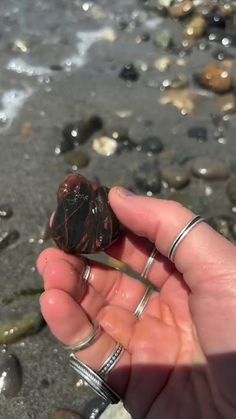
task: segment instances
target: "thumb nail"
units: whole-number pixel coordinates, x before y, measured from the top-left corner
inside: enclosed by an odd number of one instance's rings
[[[127,189],[122,187],[118,187],[117,190],[118,194],[122,197],[128,197],[135,196],[135,193]]]

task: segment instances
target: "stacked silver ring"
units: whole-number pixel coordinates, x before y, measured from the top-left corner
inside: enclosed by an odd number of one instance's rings
[[[81,361],[76,358],[74,354],[70,354],[70,365],[80,376],[84,380],[85,380],[89,387],[93,390],[108,403],[116,404],[120,401],[120,397],[116,394],[104,380],[104,379],[95,372]]]
[[[121,357],[124,351],[124,347],[121,344],[117,343],[117,344],[114,351],[113,352],[106,360],[102,365],[98,371],[97,373],[102,377],[106,376],[109,372],[110,373],[117,363]]]

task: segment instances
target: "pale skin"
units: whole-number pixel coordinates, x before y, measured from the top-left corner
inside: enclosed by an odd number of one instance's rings
[[[42,313],[53,335],[64,345],[73,345],[85,339],[92,331],[91,319],[97,319],[102,327],[103,333],[92,346],[75,355],[96,371],[112,352],[118,341],[124,346],[125,351],[118,363],[107,378],[109,385],[119,394],[133,419],[211,419],[236,419],[236,247],[203,222],[197,225],[178,247],[173,264],[167,260],[168,251],[181,230],[194,217],[193,213],[174,202],[137,196],[117,187],[109,192],[109,201],[118,218],[127,229],[119,240],[108,251],[109,255],[129,265],[134,271],[141,273],[154,246],[158,249],[159,254],[149,275],[149,281],[160,289],[160,293],[154,292],[139,320],[133,314],[147,288],[144,284],[117,270],[92,262],[87,293],[83,295],[83,274],[86,261],[83,257],[68,255],[56,248],[46,249],[39,257],[37,265],[44,282],[45,291],[40,300]]]

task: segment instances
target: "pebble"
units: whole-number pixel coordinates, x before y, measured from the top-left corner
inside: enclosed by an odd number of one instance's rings
[[[223,49],[217,49],[213,52],[212,57],[218,60],[219,61],[232,60],[234,59],[234,55],[228,52],[227,50]]]
[[[0,218],[4,218],[6,219],[10,218],[13,214],[13,210],[11,206],[8,204],[0,204]]]
[[[192,13],[193,9],[194,9],[194,5],[192,0],[184,0],[179,3],[174,4],[174,5],[169,7],[169,13],[171,17],[180,19],[185,17]]]
[[[160,153],[163,149],[163,144],[159,137],[155,136],[148,136],[147,138],[143,139],[143,140],[140,145],[140,151],[142,151],[146,153],[151,155]]]
[[[158,59],[154,62],[154,66],[158,71],[162,72],[166,72],[170,67],[172,63],[171,59],[168,57],[160,57],[162,58]]]
[[[235,176],[231,178],[228,183],[226,189],[227,194],[229,199],[233,205],[236,205],[236,176]]]
[[[225,93],[231,90],[232,90],[234,83],[232,76],[230,75],[228,71],[223,68],[216,65],[209,65],[203,69],[197,77],[200,84],[204,87],[214,92],[219,93]]]
[[[192,127],[187,130],[187,134],[189,138],[193,138],[200,142],[206,142],[208,139],[208,132],[206,127],[203,127],[200,126],[196,127]]]
[[[140,191],[147,193],[147,192],[156,193],[160,192],[161,188],[161,177],[159,168],[157,162],[146,162],[142,164],[141,164],[134,174],[134,180],[135,184]]]
[[[139,77],[139,73],[134,64],[130,63],[128,63],[123,66],[119,74],[119,77],[124,80],[128,81],[133,82],[137,81]]]
[[[227,94],[225,95],[224,95],[218,99],[217,104],[218,107],[220,112],[224,114],[232,114],[236,113],[236,96],[232,94]]]
[[[19,392],[21,388],[22,384],[22,370],[21,365],[19,359],[15,355],[11,354],[6,354],[4,353],[0,355],[0,394],[2,394],[8,398],[15,397]]]
[[[196,213],[200,215],[203,215],[207,213],[207,209],[206,198],[192,194],[188,192],[182,192],[184,191],[178,192],[178,191],[169,195],[169,199],[176,201],[180,203],[185,207]]]
[[[216,12],[217,13],[212,13],[207,16],[208,27],[211,27],[224,30],[226,27],[226,21],[224,16]]]
[[[113,155],[117,151],[118,145],[117,141],[114,139],[106,136],[102,136],[98,138],[96,138],[94,139],[92,145],[93,150],[97,152],[99,154],[105,156],[109,156]]]
[[[195,110],[197,96],[195,92],[189,89],[168,89],[165,94],[161,97],[160,102],[161,104],[165,105],[170,104],[180,110],[183,115],[190,114]]]
[[[32,133],[33,133],[33,129],[32,124],[31,122],[24,122],[21,128],[21,134],[22,136],[27,138],[31,137]]]
[[[154,36],[153,42],[155,46],[162,48],[164,50],[168,49],[172,44],[172,35],[170,31],[166,29],[167,30],[158,31]]]
[[[87,153],[80,150],[72,150],[64,155],[64,161],[75,169],[76,167],[76,170],[79,169],[86,167],[87,167],[90,161],[90,158],[88,154]]]
[[[229,169],[226,164],[226,163],[217,159],[213,159],[206,157],[198,157],[192,161],[191,169],[194,176],[204,179],[209,180],[223,180],[228,178],[229,174]]]
[[[17,341],[23,337],[28,336],[37,332],[41,329],[44,323],[42,316],[40,312],[34,311],[27,313],[15,313],[10,318],[0,319],[0,345],[9,344],[13,343]]]
[[[169,166],[170,167],[166,167],[161,170],[161,175],[162,179],[166,182],[170,188],[181,189],[188,185],[190,180],[189,174],[187,170],[183,167],[179,167]]]
[[[142,44],[140,43],[148,42],[150,39],[150,34],[148,32],[145,32],[141,33],[141,34],[137,36],[135,40],[137,44]]]
[[[13,229],[14,230],[11,230],[0,233],[0,251],[14,243],[20,236],[19,232],[17,230]]]
[[[185,35],[194,39],[198,39],[202,37],[203,37],[206,32],[207,28],[207,23],[205,18],[201,16],[195,16],[186,27],[184,33]]]
[[[70,410],[62,409],[60,409],[56,411],[55,412],[51,417],[50,419],[82,419],[82,417],[77,413]]]
[[[103,123],[102,119],[98,116],[94,115],[86,120],[81,120],[69,123],[64,126],[62,133],[63,139],[59,146],[57,146],[55,150],[55,154],[62,154],[74,149],[76,147],[87,142],[92,135],[103,127]]]

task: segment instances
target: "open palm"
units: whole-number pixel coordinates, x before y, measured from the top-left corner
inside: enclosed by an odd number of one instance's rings
[[[146,285],[115,269],[90,261],[91,268],[88,290],[84,292],[83,274],[87,261],[83,258],[66,254],[57,249],[48,249],[41,254],[38,261],[38,269],[44,280],[45,292],[40,299],[42,312],[53,334],[65,345],[73,345],[86,338],[92,331],[91,319],[98,320],[104,332],[93,345],[77,354],[78,358],[96,371],[112,352],[117,342],[122,344],[125,350],[120,360],[107,378],[108,383],[121,397],[133,418],[187,419],[204,418],[211,419],[236,417],[235,387],[236,381],[236,306],[235,300],[236,282],[236,251],[234,246],[220,236],[204,223],[197,226],[185,239],[177,251],[174,266],[165,256],[179,232],[193,217],[192,213],[175,203],[130,195],[115,187],[110,193],[110,202],[120,221],[129,228],[109,250],[111,256],[125,263],[140,275],[155,244],[159,252],[148,279],[160,292],[154,291],[141,317],[137,319],[133,313],[145,293]]]

